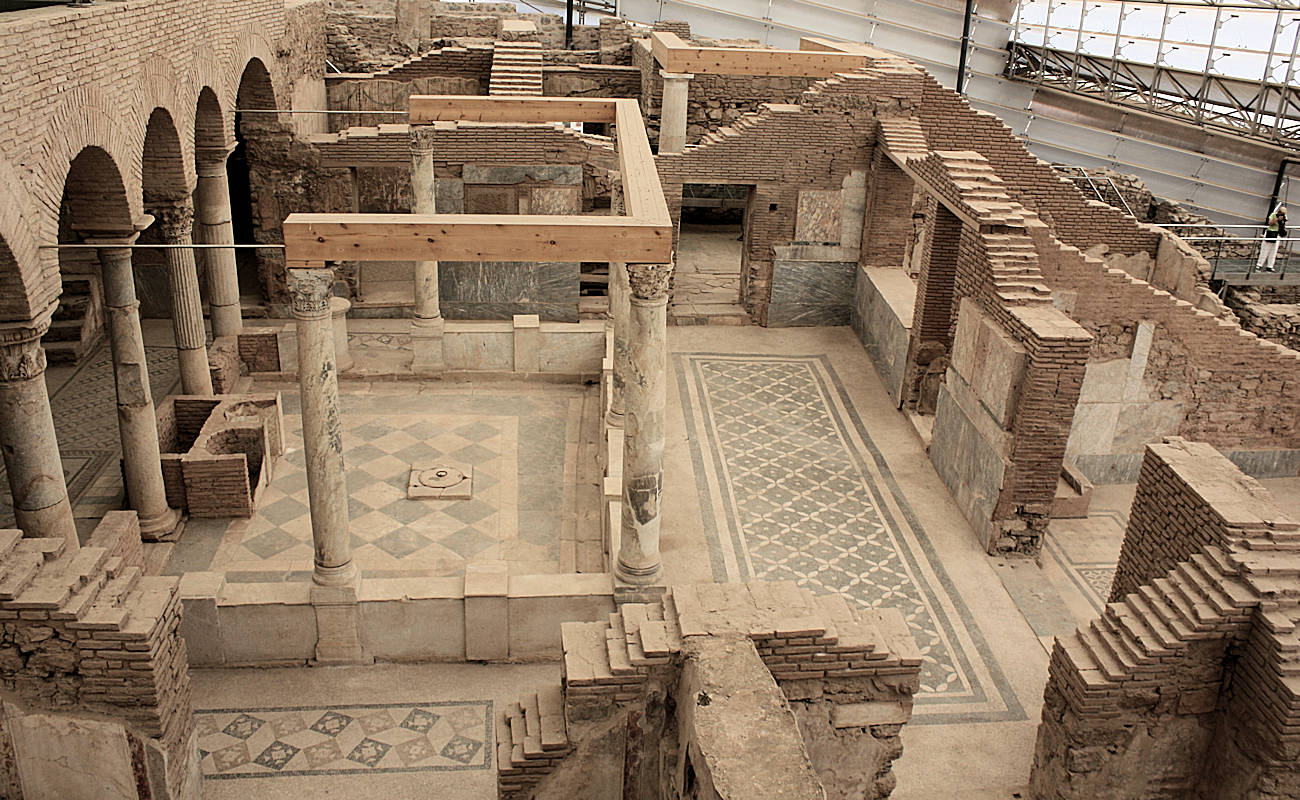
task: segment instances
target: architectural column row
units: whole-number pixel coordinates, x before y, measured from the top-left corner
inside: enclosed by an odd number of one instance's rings
[[[414,278],[414,316],[412,334],[413,355],[412,368],[418,374],[438,373],[444,368],[442,345],[444,322],[440,309],[437,261],[420,261],[415,263]],[[436,181],[433,150],[434,128],[429,125],[413,125],[410,129],[412,212],[416,214],[436,214]]]
[[[213,391],[207,352],[207,343],[194,250],[190,249],[194,217],[193,208],[187,203],[157,210],[164,243],[180,246],[164,250],[167,264],[174,338],[176,344],[183,392],[190,395],[211,395]]]
[[[234,244],[232,214],[227,173],[227,159],[233,147],[197,147],[195,156],[197,179],[194,195],[195,212],[194,239],[201,244]],[[235,336],[243,329],[236,255],[233,249],[205,249],[198,251],[198,263],[204,267],[207,276],[211,325],[214,337]]]
[[[661,570],[660,537],[665,435],[666,377],[666,326],[671,264],[627,264],[625,268],[628,284],[625,370],[622,383],[624,427],[621,535],[616,570],[618,578],[630,584],[645,585],[658,583]]]
[[[178,350],[183,391],[188,394],[213,394],[196,263],[203,263],[208,275],[212,328],[215,336],[236,336],[242,328],[236,261],[233,249],[199,250],[189,248],[194,239],[207,244],[231,244],[234,240],[226,167],[230,148],[199,147],[196,152],[197,179],[193,206],[186,202],[158,209],[163,243],[182,246],[164,250],[168,271],[175,342]],[[77,537],[45,381],[46,356],[39,342],[51,323],[48,314],[23,324],[0,326],[0,444],[14,505],[16,523],[28,536],[63,537],[76,547]],[[112,354],[125,486],[129,506],[137,511],[145,538],[156,538],[174,531],[181,512],[167,506],[155,412],[138,309],[130,245],[136,243],[137,233],[85,241],[97,245]]]
[[[74,519],[67,492],[45,379],[46,357],[40,342],[50,324],[47,315],[26,325],[0,327],[0,446],[10,487],[17,527],[32,535],[65,538],[74,550],[78,545]]]

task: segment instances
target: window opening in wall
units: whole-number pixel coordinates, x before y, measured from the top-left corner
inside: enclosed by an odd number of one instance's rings
[[[684,184],[683,189],[680,234],[673,293],[673,315],[678,318],[744,314],[740,306],[744,253],[748,238],[747,211],[752,191],[749,185],[719,184]]]

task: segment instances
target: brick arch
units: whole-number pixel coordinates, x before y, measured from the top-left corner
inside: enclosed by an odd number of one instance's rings
[[[41,241],[57,242],[60,209],[64,186],[73,161],[88,148],[100,149],[113,164],[126,198],[126,210],[112,219],[115,224],[125,219],[125,230],[129,230],[131,221],[141,216],[143,211],[140,181],[144,124],[132,125],[131,115],[140,113],[133,108],[124,121],[121,107],[93,88],[79,87],[65,92],[60,96],[60,106],[45,127],[44,151],[46,155],[32,184],[39,205]],[[48,267],[57,263],[57,257],[41,259]]]
[[[227,127],[227,120],[233,116],[225,113],[217,92],[211,86],[203,86],[199,93],[195,105],[193,144],[197,147],[226,147],[233,139]]]
[[[153,112],[161,109],[166,112],[176,132],[180,147],[180,154],[186,185],[192,189],[195,181],[192,165],[192,135],[195,107],[186,91],[185,70],[178,69],[173,60],[164,53],[158,52],[145,61],[142,67],[139,83],[140,88],[138,108],[143,112],[149,110],[150,116],[145,121],[151,124]],[[190,70],[191,76],[189,83],[193,84],[193,70]],[[146,140],[150,131],[146,127]]]
[[[28,196],[25,192],[13,191],[0,206],[0,321],[24,321],[33,319],[53,303],[58,293],[57,273],[46,274],[42,266],[42,257],[35,234],[38,229],[32,212],[28,207]],[[22,186],[17,172],[6,159],[0,158],[0,185],[16,187]],[[49,257],[52,262],[56,257],[51,249]]]
[[[227,68],[228,84],[231,91],[226,108],[239,109],[238,103],[245,88],[255,88],[244,83],[250,78],[250,68],[256,82],[255,93],[257,97],[254,108],[281,108],[280,98],[287,98],[288,94],[284,78],[279,75],[279,62],[269,40],[258,30],[246,27],[238,33],[233,54]],[[269,117],[268,122],[281,121],[282,115],[256,115],[260,117]]]
[[[110,152],[98,145],[88,145],[71,161],[63,183],[60,216],[60,226],[75,232],[114,233],[128,233],[134,231],[133,224],[138,215],[120,168]]]
[[[146,130],[142,154],[142,195],[144,206],[151,208],[156,204],[184,200],[192,191],[194,183],[190,176],[194,173],[187,169],[188,160],[183,151],[183,143],[171,114],[166,108],[159,106],[151,112]]]

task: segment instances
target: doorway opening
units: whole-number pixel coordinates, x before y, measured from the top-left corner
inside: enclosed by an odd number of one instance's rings
[[[753,192],[753,186],[742,184],[684,184],[678,250],[670,317],[675,324],[746,324],[748,317],[742,305],[742,278],[747,260],[748,224],[751,217],[748,208]]]

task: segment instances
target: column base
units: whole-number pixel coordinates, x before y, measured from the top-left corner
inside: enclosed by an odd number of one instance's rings
[[[605,422],[607,426],[620,429],[624,427],[625,415],[610,409],[606,411]]]
[[[315,612],[317,628],[317,640],[313,665],[320,666],[372,664],[374,660],[364,650],[361,642],[358,594],[360,578],[351,562],[335,575],[342,578],[350,570],[351,578],[349,583],[330,585],[313,584],[310,593],[310,600]]]
[[[647,604],[660,602],[668,589],[659,579],[661,570],[657,570],[651,581],[643,584],[629,582],[620,574],[616,573],[614,577],[613,593],[615,603],[620,606],[626,603],[634,603]]]
[[[631,567],[620,561],[616,561],[615,573],[616,581],[635,586],[646,586],[656,584],[662,573],[662,563],[656,564],[651,567]]]
[[[411,331],[412,341],[412,361],[411,366],[413,374],[434,376],[441,374],[446,368],[443,351],[442,339],[444,331],[444,318],[417,318],[413,320]]]
[[[182,516],[181,510],[168,507],[163,513],[152,516],[145,516],[138,513],[142,540],[148,542],[168,541],[177,530]]]

